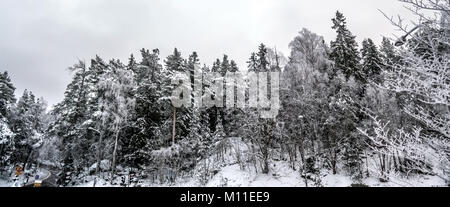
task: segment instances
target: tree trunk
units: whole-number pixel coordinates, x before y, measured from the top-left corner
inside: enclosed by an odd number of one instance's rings
[[[27,154],[25,159],[23,163],[23,171],[25,171],[27,164],[28,166],[29,160],[33,152],[33,149],[30,149]]]
[[[398,171],[397,159],[394,152],[392,154],[394,169],[396,171]]]
[[[268,150],[268,146],[264,146],[263,155],[263,160],[264,164],[263,167],[264,165],[262,172],[264,174],[268,174],[269,172],[269,163],[268,156],[269,158],[268,152],[269,154]]]
[[[172,136],[172,145],[176,144],[175,143],[176,129],[176,109],[177,108],[173,107],[174,111],[173,109],[173,121]]]
[[[366,164],[366,168],[367,172],[366,170],[366,176],[369,177],[370,176],[369,167],[368,158],[367,151],[363,151],[365,152]]]
[[[332,166],[333,174],[336,175],[337,173],[337,153],[335,148],[333,148],[332,155]]]
[[[113,180],[115,171],[116,160],[117,148],[118,144],[119,130],[119,122],[118,124],[117,122],[116,127],[115,142],[113,154],[112,169],[111,174],[111,178],[110,183],[113,184]]]
[[[4,145],[2,144],[0,144],[0,156],[3,157],[3,151]],[[3,168],[5,164],[6,166],[6,163],[0,163],[0,171],[3,172]]]
[[[100,131],[99,129],[100,134],[98,143],[97,160],[97,164],[95,174],[97,177],[99,172],[100,171],[101,157],[101,149],[102,143],[104,132],[99,127]],[[94,181],[93,187],[95,187],[97,178],[95,178]],[[104,121],[102,121],[102,126],[104,125]]]

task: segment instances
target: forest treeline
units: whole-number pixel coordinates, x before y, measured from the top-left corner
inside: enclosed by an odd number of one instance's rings
[[[107,61],[97,55],[88,62],[80,61],[69,68],[73,76],[64,93],[64,99],[48,112],[45,101],[26,89],[16,101],[14,94],[15,88],[7,72],[0,73],[0,166],[3,172],[11,172],[13,166],[21,165],[28,169],[38,163],[55,164],[60,171],[58,183],[61,187],[78,183],[81,175],[107,173],[106,179],[112,182],[119,171],[126,167],[132,167],[161,182],[173,182],[180,176],[198,175],[198,163],[213,155],[225,155],[228,137],[237,137],[249,146],[248,154],[239,159],[240,165],[259,173],[271,173],[271,162],[275,159],[283,159],[308,182],[320,186],[320,171],[325,169],[334,174],[341,173],[350,175],[356,182],[368,176],[376,176],[382,181],[388,181],[392,173],[408,175],[413,174],[437,175],[448,179],[450,124],[450,71],[449,58],[450,48],[449,1],[441,1],[437,4],[424,3],[417,5],[412,1],[405,1],[414,8],[437,11],[439,15],[431,19],[416,13],[420,18],[417,31],[400,40],[399,47],[394,46],[394,40],[384,37],[379,45],[368,37],[359,45],[356,38],[348,28],[345,16],[338,11],[330,23],[337,37],[328,44],[323,37],[306,29],[301,30],[289,44],[290,52],[288,57],[261,43],[249,56],[247,68],[239,68],[229,55],[224,55],[209,66],[201,63],[199,56],[195,51],[184,57],[176,47],[171,55],[161,60],[159,49],[141,49],[139,59],[132,55],[125,62],[115,59]],[[280,113],[275,119],[262,119],[255,108],[174,108],[170,100],[173,90],[178,86],[172,82],[175,72],[195,71],[200,73],[250,71],[261,72],[280,71]],[[205,182],[215,173],[203,168],[198,178]],[[392,19],[388,19],[401,29],[409,31]],[[369,169],[369,162],[375,163],[377,170]],[[103,162],[108,163],[108,168],[102,168]]]

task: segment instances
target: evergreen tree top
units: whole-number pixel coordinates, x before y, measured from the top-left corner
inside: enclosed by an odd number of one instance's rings
[[[346,24],[346,20],[342,13],[338,11],[336,13],[336,17],[332,19],[333,24],[332,28],[336,30],[337,35],[335,41],[330,42],[331,48],[330,59],[334,61],[335,65],[335,70],[341,70],[345,74],[347,79],[351,76],[353,76],[360,80],[362,79],[361,74],[359,70],[359,62],[360,60],[358,48],[355,38],[352,34],[347,28]]]
[[[188,62],[190,66],[194,65],[199,63],[200,60],[199,60],[197,52],[194,51],[189,57]]]
[[[168,56],[166,60],[165,59],[166,68],[171,71],[180,71],[180,72],[184,71],[183,66],[184,62],[185,62],[177,48],[175,48],[173,54]]]
[[[11,103],[15,102],[14,92],[16,88],[14,86],[11,81],[11,80],[7,71],[2,72],[4,73],[0,73],[0,98],[1,100],[6,102]]]

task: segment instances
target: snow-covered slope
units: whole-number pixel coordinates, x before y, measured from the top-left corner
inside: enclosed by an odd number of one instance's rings
[[[259,168],[257,173],[255,168],[250,165],[244,165],[237,163],[237,156],[241,160],[246,160],[245,154],[248,154],[248,149],[246,144],[242,142],[240,138],[228,138],[229,149],[223,158],[218,159],[214,154],[206,160],[204,160],[197,166],[196,171],[202,172],[202,162],[215,163],[211,168],[218,167],[217,171],[203,186],[197,177],[189,178],[185,180],[180,180],[173,186],[197,186],[218,187],[222,186],[233,187],[306,187],[305,180],[300,176],[300,172],[291,168],[288,162],[278,159],[270,161],[270,172],[267,174],[262,174]],[[391,173],[389,182],[380,182],[375,173],[371,173],[371,176],[365,178],[360,181],[355,181],[341,169],[338,170],[338,174],[333,175],[331,171],[325,169],[320,172],[320,186],[333,187],[349,187],[353,184],[361,184],[376,187],[403,187],[412,186],[416,187],[425,186],[445,186],[445,180],[437,176],[413,175],[407,177],[399,174]],[[308,186],[318,186],[313,181],[308,180]],[[369,166],[369,169],[374,168],[374,166]],[[145,183],[151,186],[155,186],[149,183]]]
[[[290,165],[289,162],[279,158],[270,160],[269,173],[265,174],[261,173],[260,165],[249,162],[251,159],[248,146],[240,137],[226,138],[224,145],[226,148],[224,154],[212,154],[206,159],[199,161],[191,176],[179,178],[173,183],[154,183],[149,180],[140,180],[137,186],[148,187],[175,186],[176,187],[195,187],[199,186],[214,187],[310,187],[314,186],[337,187],[351,187],[352,185],[376,187],[398,187],[445,186],[445,180],[437,176],[413,175],[407,177],[403,175],[392,173],[388,182],[380,182],[376,174],[376,170],[372,170],[369,177],[366,177],[359,181],[352,180],[351,176],[347,175],[343,169],[338,169],[338,174],[332,174],[331,170],[322,169],[319,174],[318,183],[307,179],[307,185],[298,170],[294,170]],[[79,187],[93,187],[93,176],[87,177],[86,182],[75,185]],[[97,187],[116,186],[105,180],[97,178]],[[106,171],[103,177],[107,178],[109,174]],[[117,178],[116,183],[120,183],[120,178]],[[376,167],[369,165],[369,169]]]

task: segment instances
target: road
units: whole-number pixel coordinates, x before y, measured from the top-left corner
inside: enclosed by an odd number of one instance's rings
[[[38,170],[39,180],[41,180],[42,181],[41,186],[44,187],[57,187],[56,180],[57,182],[57,180],[54,169],[52,174],[52,168],[45,166],[40,166],[42,167]],[[32,179],[31,177],[27,184],[26,184],[22,187],[32,187],[34,186],[35,178],[33,177]]]

